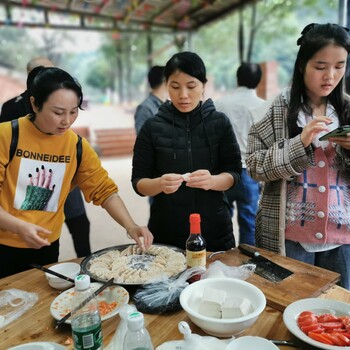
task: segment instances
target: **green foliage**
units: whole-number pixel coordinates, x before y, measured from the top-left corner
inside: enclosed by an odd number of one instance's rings
[[[169,58],[179,50],[189,50],[197,52],[203,59],[206,65],[208,74],[216,89],[232,89],[236,84],[235,74],[239,63],[239,14],[235,12],[203,27],[189,35],[184,47],[180,48],[174,44],[179,33],[160,34],[156,33],[152,34],[152,57],[148,57],[148,33],[101,33],[102,42],[101,47],[95,52],[73,53],[65,51],[63,43],[74,40],[74,36],[67,31],[45,30],[38,41],[33,37],[34,29],[7,27],[0,28],[0,65],[16,69],[21,72],[25,72],[25,66],[29,58],[39,55],[49,56],[56,64],[69,71],[81,81],[85,91],[104,93],[107,89],[116,90],[135,101],[141,100],[147,93],[146,76],[150,65],[164,65]],[[261,0],[256,2],[256,20],[252,23],[252,4],[247,5],[242,12],[244,35],[244,59],[248,60],[248,50],[251,38],[254,38],[250,60],[256,62],[277,61],[279,68],[279,82],[281,87],[289,83],[297,51],[296,41],[305,25],[312,22],[338,22],[338,0]],[[88,46],[89,42],[83,43]]]
[[[296,41],[303,27],[312,22],[322,23],[329,22],[337,22],[338,9],[337,11],[338,2],[334,0],[301,0],[297,1],[285,0],[262,0],[257,2],[256,9],[256,22],[251,24],[252,9],[251,5],[245,7],[243,11],[244,53],[245,60],[248,60],[247,53],[251,32],[253,32],[254,44],[250,61],[258,62],[275,61],[279,62],[279,78],[281,87],[288,84],[292,71],[297,51]],[[216,87],[222,87],[231,88],[236,84],[235,77],[236,70],[239,65],[239,40],[238,36],[239,24],[239,16],[237,12],[199,30],[195,35],[193,41],[193,50],[199,53],[206,64],[208,71],[213,75]]]
[[[26,74],[26,65],[29,58],[29,53],[36,52],[37,48],[35,41],[30,39],[26,29],[18,28],[0,27],[0,66],[7,67],[11,69],[17,70]]]

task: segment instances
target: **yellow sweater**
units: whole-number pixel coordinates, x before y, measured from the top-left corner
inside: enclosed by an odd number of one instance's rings
[[[96,205],[100,205],[112,194],[118,192],[118,187],[108,175],[107,171],[102,168],[100,160],[94,150],[84,138],[82,142],[82,160],[73,182],[77,166],[76,151],[77,135],[70,129],[62,135],[48,135],[40,132],[27,117],[19,118],[19,133],[17,149],[13,158],[9,164],[9,152],[12,135],[10,122],[0,123],[0,205],[11,214],[25,221],[33,223],[52,231],[48,237],[50,242],[56,241],[60,237],[62,225],[64,221],[64,203],[72,186],[78,185],[82,191],[87,202],[92,202]],[[0,230],[0,244],[16,247],[28,248],[17,234]]]

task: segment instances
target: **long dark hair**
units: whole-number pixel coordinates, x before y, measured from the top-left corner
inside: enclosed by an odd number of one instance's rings
[[[297,120],[300,109],[311,116],[312,110],[308,103],[308,98],[306,93],[306,89],[304,81],[304,74],[307,63],[320,49],[332,44],[342,47],[349,53],[350,51],[350,38],[348,29],[336,24],[315,24],[313,23],[306,26],[301,33],[302,35],[296,43],[300,46],[295,63],[291,86],[290,98],[290,102],[288,110],[288,125],[289,135],[292,137],[301,133],[301,128],[297,126]],[[338,114],[340,126],[347,124],[349,104],[349,100],[345,97],[344,90],[344,76],[329,95],[328,99]]]

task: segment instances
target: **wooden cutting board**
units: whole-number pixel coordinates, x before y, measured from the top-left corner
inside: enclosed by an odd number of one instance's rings
[[[280,282],[276,283],[270,281],[254,273],[247,281],[253,284],[262,290],[266,297],[268,306],[283,312],[286,307],[293,302],[305,298],[316,297],[329,289],[340,280],[340,274],[327,270],[289,258],[279,255],[275,253],[254,247],[261,255],[282,266],[293,272],[293,274]],[[208,266],[217,259],[229,266],[238,266],[248,262],[250,258],[242,253],[236,248],[220,254],[215,254],[210,258],[208,253],[207,266]]]

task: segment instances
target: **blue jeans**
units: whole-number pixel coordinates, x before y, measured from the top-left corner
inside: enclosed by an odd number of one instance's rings
[[[344,288],[350,290],[350,245],[344,244],[337,248],[330,250],[322,252],[312,253],[308,252],[297,242],[287,240],[285,241],[286,247],[286,256],[319,267],[332,271],[339,273],[341,276],[340,282],[338,284]]]
[[[239,228],[239,243],[244,243],[255,246],[255,221],[259,197],[259,183],[254,180],[247,174],[247,170],[243,167],[242,171],[240,183],[230,190],[226,191],[226,195],[232,209],[232,216],[233,214],[233,203],[236,202],[237,210],[237,216]]]

